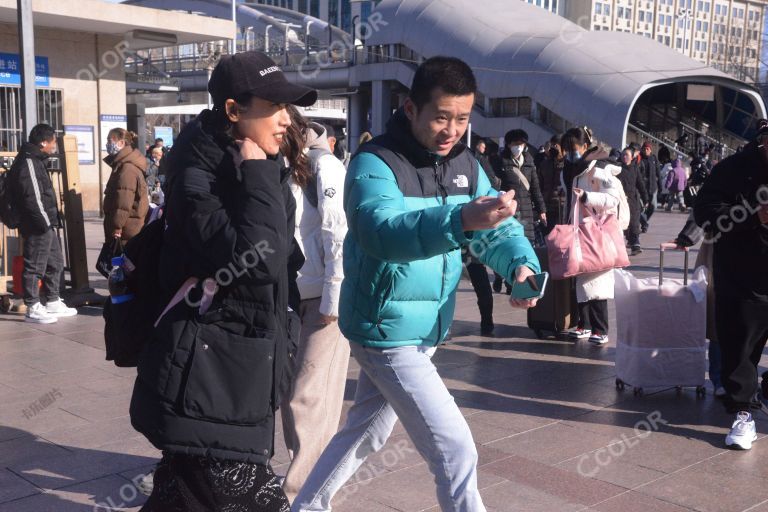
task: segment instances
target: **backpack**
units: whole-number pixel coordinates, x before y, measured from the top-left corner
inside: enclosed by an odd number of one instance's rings
[[[321,147],[320,147],[309,150],[307,156],[310,162],[311,176],[303,190],[305,196],[311,205],[316,208],[318,207],[317,180],[318,166],[318,162],[321,157],[327,155],[334,156],[328,149]]]
[[[17,173],[13,168],[4,172],[0,172],[0,220],[8,229],[15,229],[19,227],[21,220],[17,209],[14,205],[12,200],[13,196],[12,188],[14,183],[17,178]]]
[[[129,292],[133,294],[134,299],[114,305],[109,298],[105,303],[103,313],[105,324],[104,330],[106,350],[106,360],[111,361],[118,367],[133,367],[137,366],[139,356],[146,343],[151,337],[154,325],[163,306],[163,293],[159,287],[159,262],[166,224],[163,218],[145,224],[140,232],[125,244],[123,255],[130,263],[126,265],[132,270],[125,273]]]

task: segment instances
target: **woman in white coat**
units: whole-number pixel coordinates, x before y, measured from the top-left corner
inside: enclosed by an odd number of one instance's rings
[[[605,214],[612,214],[619,217],[619,225],[628,220],[629,210],[621,183],[616,177],[621,171],[621,167],[607,161],[608,153],[595,146],[590,148],[592,141],[592,134],[587,128],[572,128],[562,136],[562,146],[566,153],[566,161],[563,173],[565,183],[571,185],[570,202],[579,201],[576,209],[579,223],[587,216],[601,216]],[[614,299],[614,284],[613,269],[608,271],[585,274],[576,277],[576,293],[579,306],[579,321],[577,327],[569,332],[571,339],[588,339],[592,344],[601,345],[608,343],[609,320],[608,315],[608,300]]]
[[[343,277],[342,252],[347,227],[343,204],[343,190],[346,171],[341,161],[332,154],[327,139],[325,126],[305,120],[297,110],[289,105],[292,124],[287,133],[283,150],[293,169],[290,185],[296,202],[296,238],[305,256],[305,262],[299,272],[297,283],[301,297],[299,313],[302,323],[292,390],[282,405],[282,415],[284,436],[291,460],[283,486],[289,500],[293,500],[330,440],[338,429],[344,397],[350,350],[348,341],[342,336],[338,324],[339,293]]]

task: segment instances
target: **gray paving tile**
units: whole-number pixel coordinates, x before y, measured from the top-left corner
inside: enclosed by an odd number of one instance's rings
[[[16,500],[39,493],[40,489],[8,470],[4,468],[0,470],[0,503]]]
[[[490,447],[509,454],[524,457],[531,460],[553,465],[609,445],[614,440],[609,436],[602,435],[557,423],[509,437],[486,445]]]
[[[583,506],[589,506],[620,494],[627,489],[612,484],[594,479],[537,462],[521,456],[512,457],[488,464],[483,469],[516,484],[537,490],[541,493],[555,497],[569,504],[579,504]]]
[[[136,492],[132,485],[120,476],[112,475],[61,488],[56,490],[26,498],[21,499],[0,505],[0,512],[106,512],[110,510],[134,510],[145,501],[145,497]]]
[[[639,488],[636,491],[670,503],[704,512],[722,512],[743,511],[768,499],[768,480],[739,471],[724,472],[717,467],[708,462],[682,470]]]
[[[602,512],[687,512],[693,510],[689,508],[677,505],[636,492],[628,492],[613,498],[609,499],[602,503],[592,506],[591,509]]]

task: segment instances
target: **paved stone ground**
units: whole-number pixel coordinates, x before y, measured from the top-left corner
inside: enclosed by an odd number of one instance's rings
[[[691,389],[678,394],[674,389],[651,390],[642,398],[614,387],[614,342],[602,348],[553,340],[537,340],[525,326],[525,314],[509,310],[502,295],[496,295],[497,338],[478,338],[478,315],[469,283],[462,280],[451,344],[439,351],[434,360],[470,424],[480,455],[479,481],[488,511],[714,512],[768,512],[767,416],[757,416],[760,439],[750,452],[731,452],[723,448],[723,439],[731,420],[710,394],[699,400]],[[130,481],[151,468],[159,453],[131,428],[127,412],[135,370],[117,368],[104,361],[101,310],[85,307],[75,319],[65,319],[52,326],[30,326],[14,315],[0,315],[0,512],[48,512],[137,510],[142,501]],[[438,511],[431,475],[399,425],[385,448],[365,465],[338,496],[335,512]],[[659,242],[673,237],[685,220],[680,214],[659,214],[644,241],[646,252],[634,260],[633,271],[647,274],[657,267]],[[94,263],[101,239],[99,222],[87,221],[90,262]],[[274,465],[277,472],[285,471],[287,457],[279,431]],[[650,436],[634,427],[650,417],[664,420]],[[358,367],[351,361],[346,398],[352,398]],[[103,289],[104,283],[93,275],[95,285]]]

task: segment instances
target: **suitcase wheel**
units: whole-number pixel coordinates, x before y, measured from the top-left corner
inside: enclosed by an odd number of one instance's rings
[[[615,383],[617,390],[622,391],[624,391],[625,387],[625,384],[622,380],[617,378],[615,382]]]
[[[0,309],[3,313],[7,313],[11,311],[12,304],[10,295],[3,295],[1,299],[0,300]]]
[[[705,397],[706,393],[706,388],[703,386],[697,386],[696,390],[696,394],[697,398],[701,398]]]
[[[635,387],[633,390],[634,396],[642,397],[644,394],[643,388],[639,387]]]

